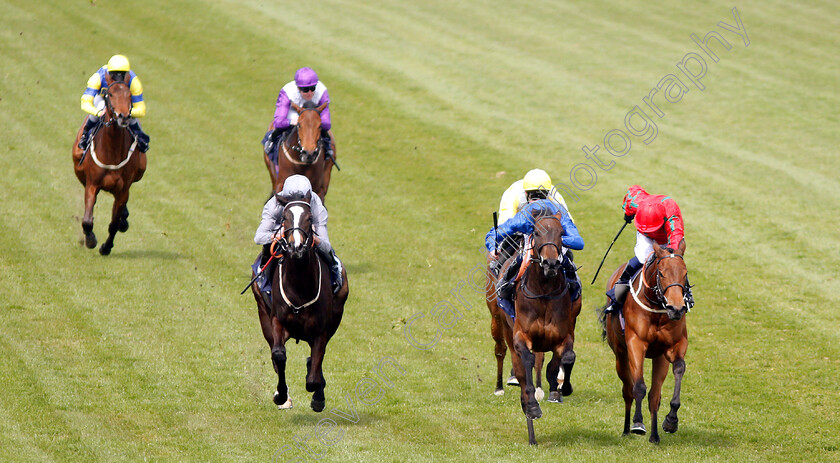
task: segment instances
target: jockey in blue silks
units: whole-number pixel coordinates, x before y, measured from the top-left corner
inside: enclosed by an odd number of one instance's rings
[[[584,249],[584,241],[566,209],[555,201],[548,199],[537,199],[524,206],[514,217],[499,225],[497,229],[492,229],[486,234],[485,247],[493,255],[501,242],[517,233],[528,235],[533,233],[537,218],[561,213],[561,223],[563,228],[562,241],[562,264],[564,272],[570,286],[570,293],[573,301],[580,297],[581,286],[574,264],[566,254],[567,249],[580,250]],[[511,302],[514,286],[514,277],[523,257],[521,252],[512,256],[507,262],[507,271],[501,272],[497,288],[500,304],[505,311],[511,313],[513,308]]]

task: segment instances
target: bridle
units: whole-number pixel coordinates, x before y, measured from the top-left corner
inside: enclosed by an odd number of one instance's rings
[[[670,253],[670,254],[652,259],[648,259],[640,273],[642,280],[639,291],[641,291],[641,286],[646,286],[644,279],[648,266],[656,265],[656,281],[654,286],[650,287],[653,291],[655,299],[651,299],[646,292],[643,293],[648,302],[654,306],[662,307],[662,310],[651,309],[643,304],[639,304],[642,308],[648,311],[658,313],[665,313],[667,305],[664,295],[667,290],[671,287],[679,287],[682,291],[684,301],[687,297],[688,290],[692,287],[689,282],[687,272],[684,284],[678,283],[672,283],[662,288],[662,274],[658,267],[658,263],[665,259],[672,258],[677,258],[684,260],[681,255]],[[632,290],[632,281],[631,284],[631,293],[638,303],[637,295]]]
[[[106,112],[109,116],[109,120],[103,123],[105,126],[109,126],[115,123],[122,128],[127,128],[130,120],[130,116],[126,115],[125,119],[121,120],[118,116],[111,101],[111,97],[110,92],[113,87],[120,84],[125,85],[128,89],[128,85],[124,82],[113,82],[104,93],[103,97],[106,107]]]
[[[301,142],[299,126],[299,123],[293,126],[293,132],[288,135],[287,140],[296,134],[297,142],[294,146],[289,146],[288,148],[296,153],[298,159],[303,159],[302,155],[304,151]],[[310,162],[301,162],[291,161],[300,164],[310,164],[315,162],[322,151],[324,149],[323,144],[320,139],[319,139],[316,145],[316,149],[314,153],[313,160]],[[299,112],[298,121],[306,111],[314,111],[317,113],[317,108],[304,108]],[[284,142],[283,146],[285,152],[288,145]]]
[[[282,236],[280,240],[281,249],[284,253],[288,250],[289,244],[287,237],[289,234],[295,231],[299,231],[304,237],[304,242],[302,248],[305,249],[309,248],[314,242],[312,230],[307,231],[297,225],[296,227],[284,228],[282,230]],[[285,219],[285,213],[292,204],[305,205],[307,209],[309,209],[311,214],[311,206],[309,202],[298,200],[288,202],[284,206],[284,221]]]
[[[546,299],[553,299],[560,298],[568,292],[568,286],[565,282],[565,278],[562,271],[562,259],[564,258],[561,247],[552,241],[548,241],[533,249],[529,258],[530,261],[536,263],[542,268],[551,267],[542,256],[541,251],[547,246],[553,246],[557,250],[558,256],[558,274],[562,276],[561,288],[546,294],[538,295],[530,292],[526,286],[526,281],[527,273],[531,268],[526,269],[526,273],[523,277],[521,286],[523,294],[526,298],[533,299],[541,298]],[[557,217],[552,215],[550,216],[545,216],[540,219],[552,219],[556,220],[562,224],[562,221]]]

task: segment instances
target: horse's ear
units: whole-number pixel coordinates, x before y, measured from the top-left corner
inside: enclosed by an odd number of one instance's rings
[[[657,243],[654,240],[653,246],[654,252],[657,256],[661,253],[663,248]]]
[[[308,190],[304,196],[304,198],[305,202],[310,203],[311,203],[312,195],[312,191],[310,190],[309,192]]]
[[[316,108],[316,110],[319,114],[327,107],[328,103],[326,102]]]
[[[679,253],[680,255],[684,255],[686,247],[686,243],[684,238],[682,238],[679,244]]]
[[[295,103],[290,101],[290,105],[295,111],[299,113],[303,112],[303,109]]]

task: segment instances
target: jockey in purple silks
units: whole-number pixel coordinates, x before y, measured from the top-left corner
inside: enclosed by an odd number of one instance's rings
[[[303,108],[305,102],[312,102],[317,106],[326,103],[326,107],[321,113],[321,133],[328,157],[334,157],[331,144],[332,136],[329,106],[330,98],[326,87],[319,79],[314,70],[308,67],[304,67],[297,70],[292,81],[283,86],[277,98],[275,111],[272,125],[263,140],[265,153],[269,154],[288,133],[292,126],[296,125],[299,114],[291,106],[291,101]]]

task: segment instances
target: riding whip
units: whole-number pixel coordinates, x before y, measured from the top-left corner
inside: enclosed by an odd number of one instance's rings
[[[625,222],[617,234],[608,248],[603,259],[600,264],[590,285],[594,284],[594,283],[597,278],[599,272],[605,260],[613,245],[629,222]]]
[[[254,277],[249,283],[240,293],[240,295],[244,294],[251,285],[258,279],[261,274],[263,274],[264,270],[274,257],[273,253],[260,270],[256,274]]]
[[[497,232],[498,223],[498,219],[497,212],[494,211],[493,214],[494,234],[494,253],[498,252],[497,251],[496,246],[496,241],[495,237]]]

